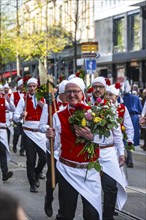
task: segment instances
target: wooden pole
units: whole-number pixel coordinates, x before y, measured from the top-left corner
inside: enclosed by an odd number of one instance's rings
[[[54,189],[56,184],[54,183],[56,182],[55,179],[55,169],[54,154],[54,143],[53,138],[50,138],[50,145],[51,161],[51,172],[52,188]],[[49,120],[50,125],[49,123],[50,127],[54,128],[53,127],[53,123],[52,112],[52,98],[53,86],[48,80],[47,85],[49,97],[49,104],[48,102],[49,108],[49,115],[50,121]]]

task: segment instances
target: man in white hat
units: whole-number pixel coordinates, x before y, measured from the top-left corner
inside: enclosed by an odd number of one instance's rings
[[[121,127],[121,129],[123,124],[124,126],[126,130],[125,130],[127,137],[127,142],[134,144],[134,129],[131,118],[129,112],[127,108],[124,104],[120,103],[118,103],[117,99],[118,99],[120,92],[120,88],[116,88],[118,83],[115,84],[107,87],[106,94],[106,99],[111,100],[117,106],[118,114],[119,117],[123,118],[123,123],[122,121]],[[132,152],[128,150],[127,151],[127,158],[126,160],[127,164],[134,164],[133,163]],[[131,166],[132,169],[132,165]]]
[[[21,97],[22,98],[23,98],[25,93],[24,92],[24,86],[23,79],[19,79],[17,82],[17,91],[12,93],[11,95],[11,99],[13,102],[15,106],[16,109],[18,103]],[[13,143],[13,152],[16,153],[17,151],[17,146],[18,140],[20,135],[22,135],[22,120],[19,122],[18,123],[14,121],[14,128]],[[21,137],[20,152],[20,156],[25,156],[24,151],[23,142]]]
[[[51,172],[51,163],[50,152],[47,148],[47,167],[48,167],[46,175],[46,192],[45,199],[44,210],[47,216],[50,217],[54,214],[53,213],[52,203],[54,199],[53,197],[53,193],[54,189],[52,189]],[[68,80],[63,80],[59,85],[59,95],[57,96],[57,100],[54,100],[56,105],[56,109],[55,111],[54,106],[52,102],[52,107],[53,111],[52,112],[52,117],[55,112],[57,110],[60,110],[64,108],[68,104],[66,98],[65,90],[65,86],[68,82]],[[46,103],[43,108],[43,109],[40,121],[39,128],[41,132],[46,133],[46,132],[49,127],[49,113],[48,106]],[[59,152],[57,149],[54,153],[55,163],[55,167],[56,169],[56,162],[59,156]],[[59,170],[55,169],[56,183],[57,185],[58,181],[58,174],[57,176],[58,171]],[[59,212],[56,218],[60,216],[61,216],[61,210],[59,210]]]
[[[120,167],[122,167],[125,163],[124,147],[122,134],[120,126],[116,129],[113,129],[109,138],[105,138],[104,137],[103,142],[100,146],[100,156],[99,161],[102,167],[103,172],[101,176],[101,180],[103,192],[104,194],[103,215],[103,219],[114,219],[114,216],[113,218],[115,207],[117,197],[118,199],[118,206],[120,210],[121,210],[127,199],[127,196],[125,188],[125,183]],[[91,99],[93,105],[95,103],[97,98],[104,99],[107,86],[105,78],[101,76],[94,79],[92,83],[93,91]]]
[[[57,161],[57,166],[59,177],[59,192],[61,204],[61,211],[64,219],[74,219],[77,202],[78,194],[80,194],[83,202],[83,219],[88,220],[90,219],[95,220],[102,219],[101,202],[101,190],[100,173],[93,169],[89,170],[85,182],[85,177],[86,175],[89,158],[87,159],[84,153],[78,157],[78,155],[82,148],[83,148],[84,144],[75,144],[76,139],[76,135],[80,135],[88,140],[93,140],[93,135],[90,130],[86,127],[79,133],[78,127],[76,127],[76,133],[74,133],[70,124],[69,119],[76,104],[83,103],[84,97],[84,92],[85,86],[83,82],[78,78],[74,78],[69,80],[65,87],[65,92],[68,103],[68,105],[64,108],[53,115],[53,126],[56,132],[54,132],[53,128],[48,128],[47,133],[46,131],[47,138],[54,137],[54,148],[55,150],[59,148],[59,158]],[[61,219],[57,215],[55,219]]]
[[[17,122],[22,120],[22,116],[24,121],[22,126],[23,128],[23,143],[26,151],[27,163],[27,175],[30,186],[30,192],[37,193],[38,191],[36,187],[39,187],[39,175],[41,172],[46,162],[46,139],[45,134],[39,132],[38,127],[41,115],[45,100],[42,98],[38,102],[36,95],[37,90],[38,82],[36,78],[30,78],[27,83],[28,91],[28,92],[25,97],[21,98],[18,103],[14,116],[14,120]],[[39,161],[36,168],[35,167],[37,156],[38,153]]]
[[[9,161],[10,157],[10,153],[9,148],[7,134],[6,117],[6,110],[13,111],[13,112],[15,111],[15,107],[13,103],[11,102],[9,97],[4,98],[3,93],[3,88],[4,87],[0,86],[0,165],[2,172],[2,179],[3,181],[7,181],[8,179],[12,177],[13,173],[10,171],[8,171],[8,168],[7,161]]]

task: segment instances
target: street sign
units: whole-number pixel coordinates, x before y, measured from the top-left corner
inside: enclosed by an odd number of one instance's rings
[[[81,49],[82,53],[86,53],[89,52],[90,53],[99,51],[98,50],[98,42],[85,42],[81,44]]]
[[[86,59],[85,62],[85,66],[87,71],[96,71],[96,60],[94,59]]]

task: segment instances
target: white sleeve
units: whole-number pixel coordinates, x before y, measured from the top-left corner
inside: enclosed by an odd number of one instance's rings
[[[22,118],[22,114],[24,110],[25,104],[24,100],[25,99],[21,98],[18,103],[13,117],[14,121],[19,122]]]
[[[123,140],[123,134],[122,134],[120,125],[119,124],[118,128],[115,128],[111,131],[113,131],[113,135],[114,145],[115,146],[117,150],[118,156],[123,155],[124,155],[125,150]]]
[[[5,102],[6,109],[12,112],[16,111],[15,110],[15,106],[13,102],[12,101],[8,102],[6,99]]]
[[[134,129],[130,115],[128,110],[126,106],[125,107],[124,119],[123,124],[126,129],[126,133],[127,135],[128,141],[133,143],[134,139]]]
[[[48,106],[46,103],[43,107],[42,114],[41,115],[40,122],[38,127],[40,131],[40,132],[45,133],[46,131],[49,127],[48,122]]]
[[[58,150],[56,149],[61,148],[61,142],[60,138],[61,130],[61,124],[57,113],[56,112],[53,116],[53,127],[55,130],[55,137],[54,146],[54,150]]]
[[[145,101],[142,111],[141,117],[142,116],[143,118],[146,114],[146,101]]]

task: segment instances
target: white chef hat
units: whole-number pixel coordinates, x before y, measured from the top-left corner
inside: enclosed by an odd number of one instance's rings
[[[22,85],[23,83],[23,79],[19,79],[21,80],[18,80],[17,85],[18,87]]]
[[[111,93],[117,96],[119,96],[120,90],[120,86],[121,88],[120,83],[117,83],[109,86],[107,86],[106,91]]]
[[[96,77],[92,82],[92,86],[94,83],[98,83],[97,82],[102,84],[106,87],[105,88],[107,87],[106,81],[104,77],[100,76],[101,77]]]
[[[70,79],[67,83],[66,85],[71,84],[71,83],[76,85],[79,86],[83,93],[85,92],[85,86],[84,82],[81,78],[77,77]]]
[[[68,80],[63,80],[59,85],[59,94],[64,93],[65,89],[65,85],[67,84]]]
[[[76,77],[76,75],[75,74],[71,74],[68,78],[68,80],[70,80]]]
[[[0,90],[3,90],[3,85],[0,84]]]
[[[7,82],[3,87],[4,88],[10,88]]]
[[[35,78],[31,78],[27,81],[27,85],[31,83],[37,84],[38,86],[38,80]]]

